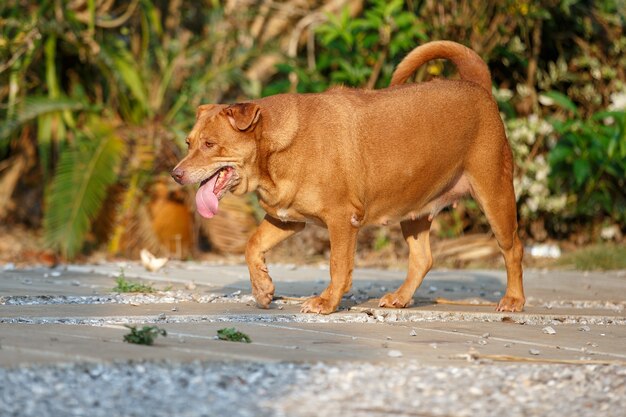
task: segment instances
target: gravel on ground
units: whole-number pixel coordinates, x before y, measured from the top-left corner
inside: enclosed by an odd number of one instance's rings
[[[86,416],[228,416],[239,417],[288,416],[292,417],[351,416],[470,416],[475,417],[501,415],[509,417],[561,415],[621,417],[626,407],[626,367],[615,366],[513,365],[495,366],[479,364],[462,367],[445,367],[423,366],[416,362],[399,360],[398,364],[386,365],[371,363],[311,364],[299,363],[214,363],[198,362],[179,364],[144,362],[136,363],[86,364],[17,367],[0,370],[0,415],[9,417]]]

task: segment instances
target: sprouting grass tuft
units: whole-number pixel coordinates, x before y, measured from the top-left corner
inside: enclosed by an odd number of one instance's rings
[[[156,291],[151,285],[143,284],[138,282],[134,282],[127,280],[122,269],[119,276],[116,280],[116,286],[111,290],[119,293],[152,293]]]
[[[125,335],[124,336],[124,341],[128,343],[147,345],[152,345],[157,336],[167,336],[167,333],[165,329],[158,328],[157,326],[143,326],[140,330],[135,326],[124,325],[130,329],[130,333]]]
[[[124,278],[120,277],[116,279],[116,287],[112,288],[114,292],[125,293],[152,293],[156,290],[150,285],[134,282],[129,281]]]
[[[236,330],[235,328],[224,328],[217,331],[218,338],[221,340],[231,341],[236,342],[251,343],[251,338],[246,334]]]

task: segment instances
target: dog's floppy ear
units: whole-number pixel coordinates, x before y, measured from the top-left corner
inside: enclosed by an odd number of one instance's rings
[[[202,114],[216,107],[218,105],[214,104],[203,104],[205,105],[201,105],[197,108],[196,115],[196,120],[198,120]]]
[[[260,107],[254,103],[238,103],[229,106],[224,109],[224,111],[230,123],[234,129],[241,131],[248,131],[254,129],[261,115]]]

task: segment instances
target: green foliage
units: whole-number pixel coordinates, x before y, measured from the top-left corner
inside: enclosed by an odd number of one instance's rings
[[[607,216],[623,224],[626,220],[626,112],[601,112],[587,119],[574,119],[563,122],[554,121],[553,125],[560,138],[556,145],[549,154],[551,187],[554,193],[566,193],[572,197],[567,215],[591,218]]]
[[[570,112],[575,116],[579,116],[579,112],[578,108],[575,103],[564,94],[557,91],[548,91],[542,94],[543,98],[548,100],[549,103],[550,101],[559,107],[560,107]]]
[[[10,119],[0,126],[0,146],[6,143],[13,133],[24,125],[33,121],[39,117],[53,113],[59,113],[65,111],[75,111],[86,110],[87,106],[82,102],[74,99],[64,98],[53,99],[46,97],[41,97],[33,96],[25,99],[23,104],[15,116]]]
[[[225,328],[217,330],[217,337],[221,340],[236,342],[251,343],[251,338],[246,334],[236,330],[235,328]]]
[[[55,176],[46,195],[46,210],[44,220],[46,241],[50,247],[57,249],[66,257],[72,258],[82,247],[84,239],[101,207],[108,189],[117,179],[117,172],[124,147],[123,143],[111,126],[97,120],[86,126],[80,137],[81,139],[75,146],[69,146],[62,154],[56,169]]]
[[[129,329],[131,333],[125,334],[123,340],[128,343],[146,345],[153,345],[154,341],[158,336],[162,336],[166,337],[167,333],[165,329],[162,329],[156,326],[143,326],[140,330],[136,326],[124,325]]]
[[[626,247],[622,245],[604,243],[595,245],[566,254],[558,260],[557,264],[563,267],[568,267],[586,271],[597,270],[622,270],[626,269]]]
[[[226,7],[227,2],[133,0],[129,1],[55,0],[27,1],[7,0],[0,3],[0,163],[20,154],[30,159],[28,175],[45,188],[44,221],[49,242],[69,258],[79,253],[95,215],[102,206],[102,191],[109,183],[127,191],[113,211],[114,241],[118,243],[128,219],[136,215],[152,177],[171,168],[178,156],[169,143],[181,144],[194,121],[195,108],[201,103],[226,102],[284,92],[321,92],[336,84],[365,88],[386,88],[395,65],[416,45],[434,39],[452,39],[475,49],[488,63],[496,89],[496,96],[510,132],[518,169],[516,174],[521,230],[541,216],[555,223],[561,218],[615,222],[623,217],[621,143],[612,138],[623,135],[623,118],[614,114],[615,123],[605,126],[601,110],[614,109],[614,95],[626,92],[623,0],[498,1],[444,0],[436,1],[364,0],[361,8],[323,15],[318,6],[331,7],[331,2],[304,2],[296,16],[286,17],[274,7],[257,14],[266,2],[251,2],[246,10]],[[415,74],[418,81],[454,73],[453,65],[431,62]],[[79,176],[90,161],[97,161],[105,171]],[[300,46],[294,59],[282,46],[294,40]],[[86,187],[83,200],[69,201],[78,195],[81,181]],[[556,131],[545,131],[546,120],[552,120]],[[261,77],[253,74],[270,73],[273,64],[278,73]],[[304,4],[313,5],[307,16]],[[94,123],[111,127],[95,129]],[[81,213],[75,220],[68,214]]]
[[[396,63],[420,42],[426,39],[422,26],[414,14],[406,10],[402,0],[371,0],[367,2],[362,17],[352,18],[347,7],[339,15],[327,13],[327,21],[319,26],[316,31],[316,38],[319,44],[316,54],[314,67],[309,66],[305,69],[294,63],[279,66],[280,72],[296,74],[299,80],[297,87],[297,92],[320,92],[335,84],[357,87],[379,88],[387,86]],[[263,95],[273,94],[285,89],[289,85],[283,79],[267,86]]]

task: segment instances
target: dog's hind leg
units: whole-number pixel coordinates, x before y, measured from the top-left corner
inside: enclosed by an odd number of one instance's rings
[[[432,257],[429,239],[429,234],[431,223],[427,217],[422,217],[415,220],[408,220],[401,222],[401,227],[403,235],[409,247],[409,267],[405,281],[395,292],[389,293],[382,297],[379,303],[380,307],[402,308],[410,305],[413,295],[422,282],[425,276],[432,266]]]
[[[265,263],[265,253],[282,241],[305,228],[305,223],[301,222],[283,222],[266,215],[255,232],[248,241],[245,254],[246,261],[249,269],[252,291],[258,305],[263,308],[268,308],[273,298],[275,288]]]
[[[507,283],[505,295],[499,302],[497,306],[497,311],[522,311],[525,303],[522,266],[523,246],[518,235],[518,228],[516,204],[512,178],[512,164],[510,152],[506,147],[502,160],[489,169],[484,169],[484,166],[469,173],[469,178],[472,190],[472,194],[485,214],[494,234],[504,258],[507,274]]]

